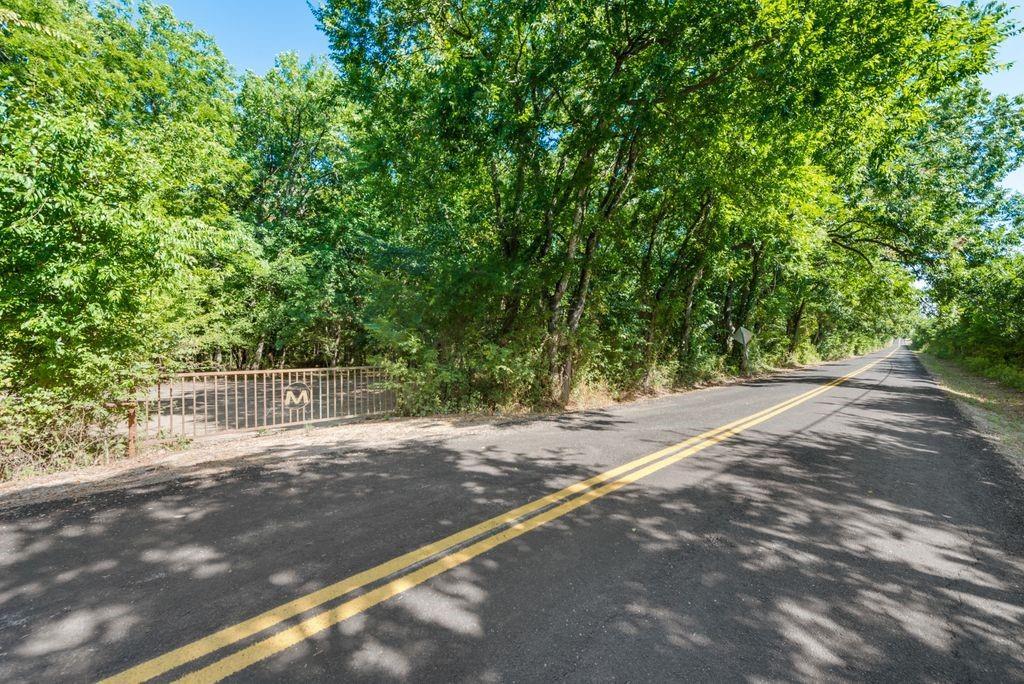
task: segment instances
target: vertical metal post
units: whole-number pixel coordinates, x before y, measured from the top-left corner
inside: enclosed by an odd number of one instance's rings
[[[127,415],[128,432],[127,453],[127,458],[133,458],[136,454],[137,430],[137,405],[134,401],[128,408]]]
[[[203,381],[203,434],[210,432],[210,403],[209,384],[204,376]]]
[[[183,438],[186,434],[185,417],[185,381],[182,377],[181,382],[180,401],[181,399],[181,421],[179,430]]]

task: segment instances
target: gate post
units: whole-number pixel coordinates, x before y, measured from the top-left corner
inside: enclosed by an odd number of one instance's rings
[[[136,454],[137,428],[137,405],[133,403],[128,406],[127,415],[128,438],[127,449],[127,458],[133,458]]]

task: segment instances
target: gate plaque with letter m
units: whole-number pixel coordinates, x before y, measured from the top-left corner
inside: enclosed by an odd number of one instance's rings
[[[282,400],[284,409],[289,410],[299,410],[308,406],[311,402],[311,388],[304,382],[293,382],[285,387],[283,391]]]

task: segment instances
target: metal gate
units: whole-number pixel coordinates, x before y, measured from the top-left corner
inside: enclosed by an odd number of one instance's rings
[[[257,430],[314,423],[353,417],[385,414],[394,410],[395,393],[386,371],[377,367],[355,367],[190,373],[174,374],[134,401],[135,415],[129,417],[129,429],[142,441],[188,438],[238,431]]]

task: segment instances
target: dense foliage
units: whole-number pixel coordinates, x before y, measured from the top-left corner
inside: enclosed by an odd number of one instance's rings
[[[945,246],[929,259],[923,273],[930,285],[926,306],[929,314],[915,333],[915,343],[933,353],[962,360],[972,369],[1024,390],[1024,208],[1021,196],[1007,193],[997,182],[1020,163],[1024,150],[1024,118],[1020,113],[1020,105],[975,89],[935,104],[938,114],[909,147],[917,158],[941,161],[926,178],[914,179],[925,208],[921,218],[943,228]]]
[[[172,370],[381,362],[408,380],[407,411],[567,403],[579,387],[598,386],[619,394],[740,370],[743,360],[731,336],[741,326],[754,331],[750,363],[762,366],[862,352],[909,330],[919,315],[918,278],[930,284],[930,304],[939,317],[929,334],[959,349],[999,349],[1008,363],[1021,364],[1021,307],[988,307],[986,301],[1021,295],[1020,203],[999,185],[1021,155],[1022,101],[990,97],[977,78],[994,68],[994,48],[1012,28],[1001,5],[946,5],[933,0],[729,2],[614,0],[602,3],[403,0],[327,0],[315,14],[332,45],[332,60],[303,63],[286,53],[270,73],[236,76],[212,40],[159,5],[101,0],[15,0],[0,11],[0,440],[0,477],[22,463],[53,463],[106,441],[104,405]]]
[[[1012,243],[1016,247],[982,260],[972,259],[972,255],[957,254],[945,262],[932,291],[934,315],[923,321],[915,333],[915,343],[940,357],[958,359],[973,370],[1024,391],[1024,265],[1024,255],[1020,248],[1021,241],[1017,239]]]

